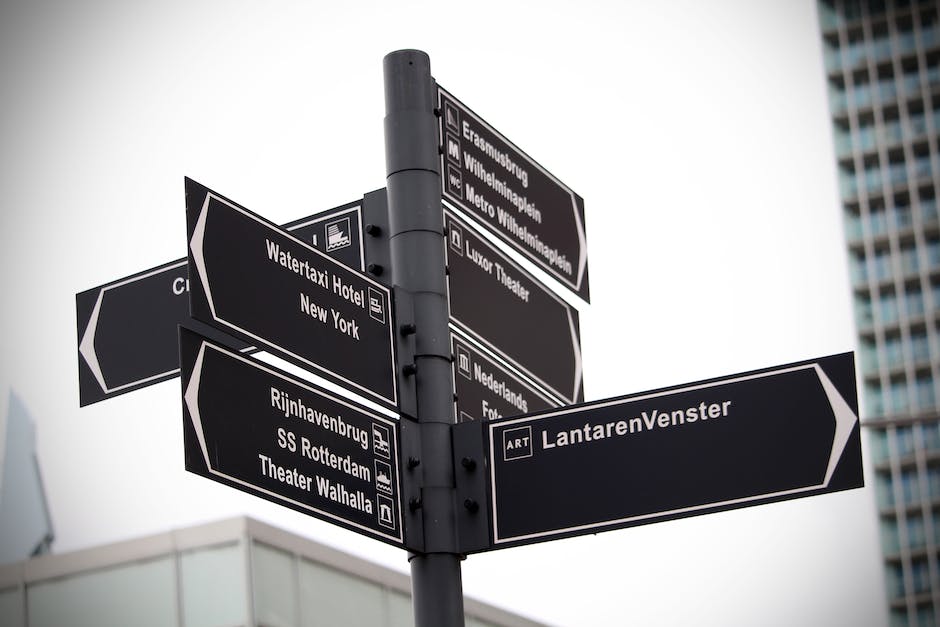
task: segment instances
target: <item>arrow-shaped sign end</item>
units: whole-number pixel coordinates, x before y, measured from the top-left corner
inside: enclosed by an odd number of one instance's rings
[[[832,408],[836,423],[836,427],[829,461],[823,486],[828,487],[832,476],[846,446],[855,425],[859,420],[857,416],[819,365],[815,363],[814,367]]]
[[[100,290],[94,308],[79,345],[79,351],[98,382],[103,392],[107,393],[109,390],[103,376],[94,344],[103,296],[104,290]]]
[[[210,194],[207,193],[195,225],[193,234],[190,243],[190,249],[192,253],[195,266],[201,282],[206,299],[213,317],[217,317],[213,302],[206,271],[203,247]]]
[[[184,394],[184,400],[190,415],[206,464],[207,469],[211,469],[204,432],[199,411],[198,400],[199,386],[206,343],[202,342],[201,346],[194,365],[193,371]]]

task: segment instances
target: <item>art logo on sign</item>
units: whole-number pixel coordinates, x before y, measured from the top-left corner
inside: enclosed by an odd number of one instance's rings
[[[532,455],[532,437],[531,426],[523,426],[512,429],[507,429],[503,434],[504,461],[509,461],[531,457]]]

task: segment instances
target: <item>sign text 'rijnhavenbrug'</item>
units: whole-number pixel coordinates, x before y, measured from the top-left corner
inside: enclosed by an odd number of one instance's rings
[[[366,409],[310,383],[300,381],[258,361],[218,345],[180,327],[180,347],[184,417],[186,470],[398,546],[403,546],[399,468],[399,423]]]

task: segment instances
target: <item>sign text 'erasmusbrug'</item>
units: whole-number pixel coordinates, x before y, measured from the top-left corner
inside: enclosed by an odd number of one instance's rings
[[[438,88],[438,103],[440,113],[441,177],[443,198],[465,212],[583,299],[589,302],[588,268],[583,199],[444,89]]]

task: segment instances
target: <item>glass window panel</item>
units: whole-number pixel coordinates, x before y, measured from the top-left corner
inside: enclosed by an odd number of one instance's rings
[[[292,554],[261,544],[253,543],[252,568],[256,623],[270,627],[293,627],[298,624],[297,609],[297,584]]]
[[[921,210],[922,220],[925,222],[933,222],[937,220],[938,216],[936,201],[937,200],[933,198],[921,200]]]
[[[897,321],[899,317],[896,294],[890,293],[882,296],[879,302],[879,309],[880,319],[882,324],[889,324]],[[900,355],[900,342],[896,338],[888,340],[888,344],[893,342],[897,345],[890,350],[896,349]],[[891,357],[889,357],[889,363],[891,363]]]
[[[124,627],[128,625],[157,627],[177,625],[176,584],[175,558],[168,557],[160,559],[94,571],[31,585],[27,596],[29,623],[31,627]]]
[[[897,519],[882,519],[880,526],[880,534],[883,552],[887,554],[894,554],[900,552],[900,546]]]
[[[864,404],[865,410],[869,416],[875,417],[884,415],[884,397],[878,385],[866,382],[864,389]]]
[[[927,471],[927,476],[928,488],[932,499],[940,497],[940,467],[929,467]]]
[[[871,236],[876,237],[887,232],[887,220],[885,212],[882,210],[872,210],[869,215],[870,232]]]
[[[24,627],[24,601],[22,591],[20,587],[15,587],[2,590],[0,590],[0,625],[12,627]]]
[[[914,591],[917,593],[925,592],[929,590],[930,586],[929,575],[929,568],[927,562],[923,560],[918,560],[913,562],[912,567],[912,575]]]
[[[414,627],[412,602],[410,597],[397,592],[389,591],[387,594],[389,613],[389,627]]]
[[[889,597],[895,597],[902,596],[904,591],[903,580],[903,576],[900,564],[892,564],[887,566],[885,570],[886,584],[888,589]]]
[[[238,543],[185,552],[181,555],[182,591],[182,605],[185,627],[210,627],[220,625],[240,625],[248,623],[247,578],[243,546]]]
[[[891,402],[891,411],[894,413],[905,413],[909,408],[909,402],[908,391],[906,383],[902,381],[891,384],[890,390]]]
[[[927,422],[922,425],[925,448],[929,451],[936,451],[940,450],[940,422],[935,421],[933,422]],[[932,379],[926,379],[930,384],[933,388],[933,383]]]
[[[383,590],[377,585],[312,562],[302,559],[299,564],[302,625],[306,627],[331,627],[342,624],[346,627],[371,627],[384,624]]]
[[[918,407],[921,410],[930,410],[936,408],[935,388],[933,381],[930,377],[923,377],[916,380]]]
[[[876,489],[877,499],[879,507],[893,507],[894,503],[894,495],[891,480],[889,475],[881,473],[876,474]]]
[[[907,540],[909,548],[916,549],[921,548],[925,545],[926,539],[924,533],[924,521],[920,516],[914,515],[909,515],[907,519]]]
[[[896,367],[903,364],[903,354],[901,338],[899,337],[886,338],[884,345],[884,354],[885,364],[889,367]],[[904,393],[904,381],[898,381],[891,384],[891,389],[892,393],[899,392]]]
[[[929,343],[925,333],[918,333],[911,336],[911,352],[913,360],[916,362],[928,361],[929,357]]]
[[[906,303],[908,316],[922,316],[924,311],[923,293],[918,289],[913,289],[907,292],[905,299]]]
[[[916,470],[906,470],[901,473],[902,498],[905,505],[910,505],[919,501],[920,495],[920,481]]]
[[[914,446],[913,428],[909,425],[904,427],[898,427],[895,432],[896,441],[895,444],[898,456],[902,457],[908,455],[913,452]]]
[[[870,449],[872,453],[874,463],[879,463],[887,460],[889,456],[887,440],[887,432],[881,429],[870,429]]]
[[[936,627],[935,614],[932,606],[931,605],[918,607],[917,612],[918,625],[921,627]]]

